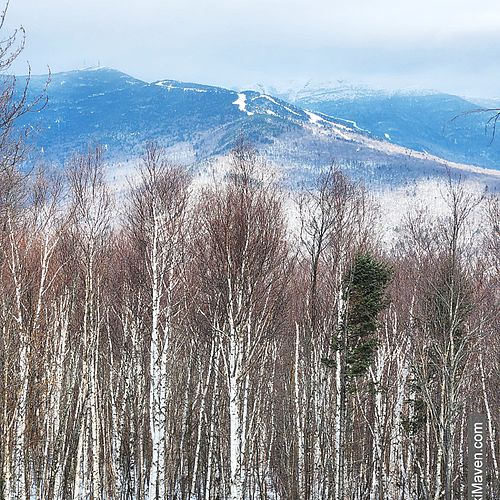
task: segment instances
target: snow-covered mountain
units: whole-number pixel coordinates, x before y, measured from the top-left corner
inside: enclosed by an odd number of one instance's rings
[[[198,159],[212,156],[225,151],[233,145],[238,135],[243,134],[246,140],[261,144],[271,143],[275,138],[285,133],[300,130],[304,125],[321,118],[313,118],[303,110],[267,95],[252,91],[238,92],[217,87],[166,80],[150,83],[146,83],[114,70],[103,68],[95,70],[74,71],[52,75],[48,91],[48,105],[40,113],[27,115],[19,125],[34,128],[33,141],[40,152],[50,159],[64,159],[75,149],[83,148],[91,142],[98,142],[106,145],[111,157],[125,157],[141,151],[145,141],[155,139],[167,146],[185,142],[191,145]],[[46,77],[33,77],[30,85],[31,93],[36,95],[42,92]]]
[[[488,121],[493,114],[488,112],[478,113],[479,108],[497,107],[494,100],[487,101],[467,98],[429,90],[382,90],[360,85],[354,85],[347,82],[319,83],[305,82],[307,83],[285,85],[271,90],[280,97],[302,107],[331,116],[350,120],[359,127],[370,131],[373,136],[422,152],[426,152],[452,161],[468,163],[484,167],[500,169],[500,138],[494,138],[492,124],[488,125]]]
[[[249,88],[274,95],[291,103],[297,103],[305,99],[312,101],[319,101],[345,99],[357,99],[363,97],[375,97],[389,95],[394,91],[380,88],[374,88],[364,84],[356,84],[343,80],[320,82],[309,80],[291,80],[271,85],[261,84],[256,84],[248,85]]]
[[[194,163],[225,154],[242,137],[253,144],[272,161],[285,165],[299,176],[307,176],[313,168],[339,162],[354,176],[382,183],[399,184],[415,179],[446,175],[447,167],[469,177],[478,177],[492,189],[497,186],[500,172],[486,171],[464,165],[453,164],[432,155],[432,149],[418,148],[414,151],[398,144],[398,134],[390,127],[381,125],[371,130],[354,112],[350,114],[347,104],[343,114],[336,108],[319,111],[325,101],[299,95],[293,104],[263,92],[253,90],[240,92],[217,87],[169,80],[147,83],[115,70],[102,68],[53,74],[48,90],[48,105],[40,112],[24,116],[19,126],[32,128],[33,158],[62,162],[76,151],[85,149],[89,144],[103,144],[110,160],[122,161],[140,155],[147,141],[156,140],[187,162]],[[34,95],[41,93],[46,77],[32,77],[30,92]],[[385,137],[378,134],[381,129],[388,132]],[[345,96],[336,102],[347,103]],[[379,113],[384,112],[381,103]]]

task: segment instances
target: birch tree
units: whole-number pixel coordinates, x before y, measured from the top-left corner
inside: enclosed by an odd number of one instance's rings
[[[187,209],[189,177],[179,169],[169,165],[160,148],[152,144],[147,147],[140,173],[141,183],[133,192],[131,199],[131,210],[128,222],[129,232],[137,248],[144,256],[144,270],[148,278],[146,289],[150,302],[148,302],[150,331],[149,358],[149,422],[151,437],[151,463],[148,482],[150,499],[166,498],[166,463],[167,401],[169,397],[169,385],[167,369],[169,360],[174,318],[177,312],[176,295],[180,277],[179,268],[183,260],[182,243],[187,226],[186,213]]]
[[[318,403],[329,405],[328,392],[328,379],[322,376],[325,367],[321,364],[323,358],[329,359],[332,343],[331,330],[339,331],[344,313],[345,303],[343,292],[345,273],[356,250],[367,243],[368,225],[371,218],[369,203],[363,189],[350,181],[339,171],[333,168],[319,176],[317,183],[300,197],[298,206],[301,224],[300,236],[303,254],[300,265],[304,266],[308,281],[302,320],[296,324],[296,330],[302,344],[301,352],[296,354],[296,360],[300,355],[304,370],[303,375],[297,375],[296,388],[299,388],[299,377],[304,377],[300,383],[304,391],[302,396],[296,391],[295,396],[299,442],[298,447],[298,494],[307,498],[313,494],[312,484],[318,485],[325,476],[325,465],[331,460],[335,465],[335,475],[330,484],[337,491],[329,493],[336,498],[342,498],[342,469],[343,431],[345,423],[343,416],[344,399],[340,350],[337,355],[334,384],[332,390],[335,395],[334,425],[335,431],[333,456],[323,459],[323,465],[318,466],[320,428],[328,423],[314,421],[318,415],[332,414],[330,407],[319,408]],[[311,456],[307,458],[306,448]]]
[[[260,390],[255,384],[256,368],[265,361],[282,306],[281,301],[287,250],[284,219],[279,199],[271,186],[267,185],[257,169],[257,158],[251,150],[244,147],[234,151],[231,158],[232,164],[224,184],[206,189],[201,195],[201,201],[198,210],[199,218],[195,243],[200,252],[196,256],[204,287],[204,302],[210,305],[210,312],[218,316],[210,320],[213,335],[219,338],[227,393],[229,466],[229,489],[226,496],[232,500],[242,500],[245,496],[245,487],[252,472],[248,469],[249,453],[249,434],[252,430],[249,407],[254,391]]]
[[[74,215],[73,235],[76,254],[76,263],[79,267],[82,305],[81,315],[82,367],[77,414],[78,418],[75,484],[73,491],[73,498],[81,498],[91,494],[93,498],[101,498],[104,493],[104,466],[102,457],[109,451],[103,447],[104,425],[102,417],[104,407],[102,381],[100,377],[102,363],[101,354],[103,323],[106,317],[102,301],[103,279],[103,262],[110,235],[110,199],[103,175],[102,151],[97,149],[74,159],[69,174]]]

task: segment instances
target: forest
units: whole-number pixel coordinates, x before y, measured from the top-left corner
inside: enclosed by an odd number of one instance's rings
[[[378,211],[368,191],[335,168],[318,173],[315,183],[293,192],[285,191],[253,149],[243,144],[232,152],[220,177],[198,186],[184,169],[172,165],[155,144],[147,146],[136,181],[122,198],[113,195],[105,181],[101,149],[72,157],[63,172],[22,171],[4,159],[0,173],[0,475],[2,498],[93,499],[446,499],[467,497],[467,417],[473,411],[487,415],[487,498],[498,498],[499,321],[500,209],[499,199],[473,195],[451,179],[444,193],[449,211],[438,217],[421,210],[409,213],[396,241],[388,248],[374,229]]]
[[[14,128],[19,117],[44,107],[44,96],[29,100],[29,77],[24,87],[5,74],[25,44],[22,29],[0,42],[0,231],[0,499],[30,499],[329,500],[459,500],[468,496],[468,424],[471,413],[485,416],[485,498],[499,499],[500,353],[499,323],[500,267],[500,201],[496,196],[474,194],[451,177],[442,190],[447,209],[439,216],[423,207],[407,213],[395,239],[388,244],[378,223],[381,213],[369,191],[346,176],[339,165],[316,172],[315,180],[290,190],[251,146],[242,142],[226,157],[223,169],[203,183],[193,173],[172,163],[158,144],[147,144],[139,168],[124,193],[108,184],[106,158],[100,146],[69,156],[63,170],[41,165],[27,168],[25,132]]]

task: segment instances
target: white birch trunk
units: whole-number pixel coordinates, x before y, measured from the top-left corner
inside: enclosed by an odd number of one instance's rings
[[[219,398],[219,373],[221,349],[222,348],[219,344],[217,336],[213,341],[216,345],[216,351],[214,371],[214,378],[212,388],[212,400],[210,410],[210,424],[208,444],[208,453],[205,486],[204,494],[207,498],[211,499],[213,490],[212,483],[212,477],[214,468],[215,456],[216,453],[214,449],[215,447],[216,417],[217,417],[215,408]]]
[[[243,495],[241,477],[241,463],[242,445],[241,441],[242,433],[242,424],[240,414],[241,407],[239,386],[240,378],[240,363],[235,328],[231,328],[230,339],[229,368],[230,372],[229,381],[229,403],[230,425],[230,474],[231,478],[230,489],[230,500],[243,500]]]
[[[388,488],[388,495],[392,498],[397,498],[402,489],[403,494],[409,489],[408,476],[405,472],[403,460],[402,418],[401,420],[406,392],[406,386],[409,373],[409,369],[405,347],[398,352],[398,365],[402,365],[398,370],[398,376],[396,394],[396,399],[394,407],[394,415],[390,435],[390,444]],[[404,488],[402,483],[404,480]]]
[[[201,398],[199,411],[197,435],[192,478],[190,489],[190,494],[193,498],[196,492],[196,487],[198,476],[198,471],[200,459],[203,425],[205,416],[207,400],[207,396],[210,385],[210,381],[213,368],[218,362],[219,350],[217,349],[215,340],[213,340],[211,344],[211,350],[209,360],[209,365]]]
[[[496,443],[496,438],[494,430],[492,423],[492,418],[488,395],[486,388],[484,366],[482,352],[479,358],[480,363],[479,364],[481,376],[481,382],[483,397],[487,419],[488,425],[489,441],[493,464],[493,473],[496,485],[500,484],[499,468],[497,456]]]
[[[163,384],[166,377],[166,367],[163,361],[166,354],[166,345],[162,345],[162,340],[160,320],[162,291],[161,277],[164,269],[161,261],[159,217],[154,206],[151,263],[152,295],[152,325],[150,355],[150,406],[149,410],[152,447],[152,458],[149,476],[149,500],[161,499],[165,497],[165,424],[164,389]]]
[[[339,279],[338,290],[339,290],[337,320],[337,346],[335,354],[335,426],[334,430],[335,440],[334,450],[335,470],[335,483],[334,500],[343,500],[344,496],[344,473],[343,434],[345,426],[344,417],[345,408],[344,393],[343,362],[343,354],[341,350],[344,340],[343,335],[343,318],[346,307],[342,289],[341,278],[344,267],[340,264],[338,274]]]
[[[304,482],[305,462],[305,447],[303,427],[303,418],[304,420],[302,400],[300,392],[300,331],[299,326],[296,322],[295,351],[294,382],[294,400],[296,417],[296,423],[295,421],[298,444],[298,465],[297,475],[298,483],[298,494],[301,498],[304,494],[305,488]]]
[[[21,390],[16,410],[15,435],[14,439],[13,456],[11,463],[13,469],[7,478],[6,485],[6,494],[15,497],[29,497],[29,491],[26,486],[26,470],[25,455],[26,415],[28,388],[28,380],[29,368],[28,364],[29,352],[29,339],[25,330],[22,309],[22,292],[20,280],[21,274],[20,257],[18,251],[17,243],[14,236],[14,230],[11,219],[9,214],[8,221],[10,232],[10,256],[11,260],[9,264],[15,288],[15,293],[16,305],[15,316],[19,338],[19,378]]]
[[[372,433],[373,437],[372,456],[372,473],[370,493],[370,500],[379,500],[380,496],[379,494],[380,490],[382,449],[382,430],[384,414],[383,409],[381,388],[382,374],[385,362],[385,347],[380,347],[377,351],[375,366],[375,373],[370,366],[370,372],[373,383],[375,387],[375,412]]]

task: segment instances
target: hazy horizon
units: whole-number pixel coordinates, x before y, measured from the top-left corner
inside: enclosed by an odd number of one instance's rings
[[[158,0],[146,0],[142,3],[92,0],[68,4],[62,0],[49,0],[35,4],[29,0],[13,0],[9,8],[3,35],[22,25],[26,30],[26,48],[12,69],[17,74],[25,74],[29,63],[34,74],[44,74],[48,65],[53,73],[100,65],[113,68],[145,81],[168,79],[196,82],[233,88],[244,88],[260,84],[266,87],[286,85],[288,81],[304,82],[345,81],[357,85],[391,89],[430,89],[469,97],[488,98],[500,96],[496,82],[500,74],[500,10],[492,0],[486,0],[480,7],[461,0],[444,0],[439,3],[423,0],[416,5],[400,5],[396,0],[358,0],[348,5],[335,1],[319,0],[313,5],[301,0],[286,2],[282,0],[248,2],[223,0],[208,5],[200,0],[194,0],[168,5]]]

